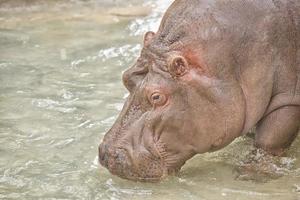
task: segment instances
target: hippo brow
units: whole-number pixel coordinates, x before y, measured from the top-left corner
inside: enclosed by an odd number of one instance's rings
[[[146,49],[144,49],[143,53],[145,57],[151,60],[153,60],[156,62],[154,63],[163,64],[165,62],[167,53],[168,52],[167,49],[159,48],[155,47],[157,48],[149,48],[149,47]]]
[[[169,51],[169,48],[161,44],[152,44],[154,45],[150,45],[146,50],[145,53],[150,56],[155,57],[163,57],[163,55]]]
[[[160,55],[161,53],[160,51],[159,54],[156,52],[147,52],[146,56],[152,60],[154,60],[153,64],[150,66],[154,69],[152,70],[159,72],[160,71],[167,72],[168,72],[168,71],[165,65],[166,65],[166,53],[162,53],[162,55]],[[159,69],[159,71],[156,70],[155,69]]]

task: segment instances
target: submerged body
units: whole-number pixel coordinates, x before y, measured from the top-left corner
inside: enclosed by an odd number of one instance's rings
[[[123,81],[130,94],[116,122],[105,136],[99,148],[99,160],[101,164],[109,169],[111,173],[127,179],[146,181],[157,181],[166,175],[176,173],[188,159],[196,154],[217,150],[229,144],[236,138],[248,132],[251,128],[256,127],[255,145],[277,155],[287,149],[298,133],[300,121],[300,86],[299,82],[300,70],[300,2],[296,0],[284,1],[276,0],[230,0],[176,0],[165,14],[157,33],[151,32],[146,33],[144,40],[144,47],[137,62],[123,74]]]

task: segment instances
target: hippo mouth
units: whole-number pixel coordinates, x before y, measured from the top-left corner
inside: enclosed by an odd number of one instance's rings
[[[168,171],[166,169],[162,160],[151,156],[148,152],[143,152],[139,151],[138,155],[133,156],[128,150],[122,147],[117,146],[113,146],[102,143],[99,147],[99,161],[102,166],[108,169],[111,174],[116,175],[122,178],[134,181],[147,182],[158,182],[168,175]]]

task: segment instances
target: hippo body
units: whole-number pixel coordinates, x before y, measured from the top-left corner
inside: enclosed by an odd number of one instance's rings
[[[185,162],[196,154],[218,150],[231,143],[234,139],[247,133],[256,126],[255,145],[275,155],[281,155],[291,144],[299,131],[300,117],[300,4],[298,0],[176,0],[166,12],[157,32],[146,32],[144,39],[144,46],[136,63],[123,74],[123,81],[130,94],[118,118],[112,128],[108,131],[99,147],[99,162],[112,173],[127,179],[145,181],[158,181],[167,175],[177,173]]]

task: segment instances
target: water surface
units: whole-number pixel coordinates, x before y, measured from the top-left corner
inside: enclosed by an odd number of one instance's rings
[[[120,179],[111,175],[107,170],[99,166],[97,160],[97,148],[106,131],[110,128],[121,108],[127,93],[121,82],[121,73],[132,64],[139,54],[143,33],[148,30],[156,30],[162,14],[171,2],[170,0],[126,1],[112,1],[108,0],[96,1],[40,1],[34,1],[29,5],[21,5],[19,1],[1,4],[0,9],[0,199],[109,199],[113,200],[126,199],[192,199],[215,200],[224,199],[233,200],[270,199],[300,200],[300,147],[299,138],[285,157],[271,159],[266,170],[272,173],[252,173],[239,167],[248,160],[247,156],[252,150],[252,139],[245,137],[237,140],[222,151],[197,156],[188,162],[177,177],[171,177],[159,184],[137,183]],[[254,158],[263,163],[263,158]],[[255,156],[260,157],[259,153]]]

